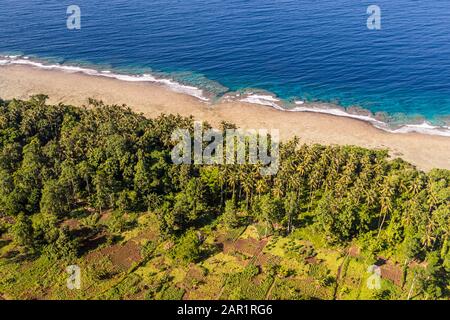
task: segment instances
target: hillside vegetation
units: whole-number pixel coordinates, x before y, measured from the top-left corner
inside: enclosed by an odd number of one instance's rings
[[[93,100],[86,109],[63,105],[46,105],[46,96],[38,95],[27,101],[0,101],[0,298],[111,299],[448,299],[450,295],[450,171],[437,169],[424,173],[400,159],[389,160],[387,151],[369,150],[351,146],[301,145],[298,138],[280,145],[280,169],[275,176],[261,176],[258,165],[173,165],[170,154],[176,142],[171,141],[172,132],[179,127],[193,130],[193,119],[172,115],[162,115],[155,119],[148,119],[124,106],[108,106]],[[83,285],[79,291],[66,289],[66,266],[74,264],[81,267]],[[381,267],[381,288],[372,290],[366,286],[371,264]],[[223,123],[223,128],[232,128],[233,124]]]

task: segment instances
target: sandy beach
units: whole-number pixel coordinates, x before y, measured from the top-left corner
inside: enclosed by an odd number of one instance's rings
[[[288,139],[294,136],[300,137],[301,142],[326,144],[353,145],[369,148],[388,149],[392,158],[400,157],[425,171],[435,168],[450,169],[450,138],[416,133],[391,133],[378,129],[366,122],[349,118],[308,112],[289,112],[250,103],[222,101],[212,104],[188,95],[174,92],[163,86],[146,82],[132,82],[80,73],[70,73],[57,70],[45,70],[29,66],[9,65],[0,67],[0,98],[6,100],[14,98],[26,99],[31,95],[41,93],[48,95],[50,103],[64,103],[79,106],[86,104],[88,98],[95,98],[109,104],[128,104],[135,112],[140,112],[149,117],[155,117],[163,113],[172,113],[187,116],[192,115],[198,120],[207,121],[215,127],[223,120],[234,123],[241,128],[265,129],[279,129],[282,139]]]

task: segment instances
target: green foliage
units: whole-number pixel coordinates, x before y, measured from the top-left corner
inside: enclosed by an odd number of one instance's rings
[[[412,259],[419,256],[422,251],[422,245],[420,241],[420,238],[414,235],[407,235],[404,240],[403,244],[403,248],[405,256],[409,259]]]
[[[14,240],[16,244],[25,248],[29,249],[33,248],[34,243],[33,238],[33,232],[34,232],[31,220],[29,217],[22,213],[17,216],[15,224],[12,226],[11,230]]]
[[[43,245],[47,244],[52,243],[58,239],[59,235],[59,229],[57,225],[58,223],[57,219],[54,215],[44,214],[36,214],[33,218],[33,223],[34,235],[35,241]]]
[[[154,253],[156,249],[156,243],[152,241],[147,241],[143,246],[141,250],[141,256],[146,260],[150,259],[151,257]]]
[[[161,296],[161,300],[182,300],[185,291],[184,289],[173,286],[169,286],[163,289]]]
[[[108,230],[113,234],[120,234],[125,231],[132,228],[135,225],[136,221],[136,217],[132,215],[125,216],[121,211],[117,211],[112,213],[110,218],[107,223]]]
[[[297,217],[299,212],[299,200],[298,196],[296,192],[290,191],[286,196],[285,200],[284,201],[284,207],[285,215],[282,221],[283,223],[287,228],[287,232],[290,233],[292,230],[293,224],[296,219],[297,221]]]
[[[172,253],[173,257],[177,260],[186,263],[194,262],[200,258],[201,252],[201,242],[197,233],[193,230],[189,230],[181,237],[175,247],[173,248]]]
[[[311,264],[309,268],[308,274],[316,280],[322,286],[330,286],[334,281],[333,277],[330,274],[330,270],[326,268],[327,267],[322,264]]]
[[[419,286],[420,290],[424,293],[427,299],[435,299],[442,298],[444,294],[448,294],[448,284],[450,280],[450,273],[443,267],[442,260],[436,252],[428,253],[427,259],[426,257],[427,266],[425,270],[420,270],[418,280],[419,278]]]
[[[280,278],[286,278],[290,277],[295,274],[295,270],[289,268],[283,265],[278,269],[277,274]]]
[[[135,211],[139,206],[138,197],[138,195],[136,191],[124,190],[118,194],[118,198],[115,204],[115,207],[121,212],[131,211]]]
[[[170,155],[174,142],[169,138],[176,128],[193,129],[193,119],[164,115],[155,119],[147,119],[125,107],[106,106],[91,99],[91,109],[80,109],[63,105],[51,106],[45,104],[46,96],[37,96],[28,101],[1,102],[2,121],[0,127],[0,212],[13,215],[23,212],[27,214],[43,213],[64,217],[79,204],[84,203],[98,210],[115,209],[124,212],[150,209],[159,212],[164,233],[183,232],[201,222],[209,215],[222,212],[230,227],[236,224],[234,213],[242,207],[265,225],[265,235],[281,227],[289,233],[298,226],[315,222],[331,244],[344,244],[369,232],[375,232],[379,250],[411,241],[409,255],[418,255],[417,240],[426,250],[440,250],[449,233],[448,228],[450,216],[450,174],[448,170],[434,169],[428,175],[418,171],[403,161],[388,161],[386,151],[373,151],[355,147],[299,145],[297,138],[280,146],[280,171],[271,178],[260,176],[257,165],[223,166],[171,165]]]
[[[337,201],[335,195],[328,193],[322,197],[315,210],[315,216],[317,222],[327,237],[327,241],[330,243],[336,243],[350,241],[355,234],[355,222],[357,214],[357,211],[352,203],[346,199],[342,201]]]
[[[313,238],[335,246],[345,246],[356,240],[365,252],[374,257],[381,252],[390,255],[399,251],[408,260],[427,261],[428,269],[418,276],[421,290],[429,297],[443,297],[447,290],[443,282],[448,281],[450,221],[450,171],[437,168],[425,174],[402,160],[389,161],[387,152],[348,146],[300,145],[298,138],[280,144],[280,164],[278,173],[269,177],[261,175],[257,165],[173,165],[170,156],[174,143],[171,138],[174,129],[184,128],[193,131],[193,118],[170,115],[147,119],[124,106],[110,106],[91,100],[88,108],[46,104],[46,96],[38,95],[27,101],[0,101],[0,216],[11,216],[16,222],[8,231],[18,246],[71,259],[77,255],[78,236],[60,227],[62,222],[81,209],[86,209],[81,224],[95,229],[106,211],[115,213],[107,223],[109,232],[116,234],[123,232],[135,223],[135,217],[129,218],[131,212],[154,211],[158,217],[158,226],[163,236],[174,239],[176,244],[172,250],[173,258],[184,263],[196,261],[202,257],[202,241],[194,230],[220,222],[232,229],[239,226],[238,212],[250,222],[258,222],[261,236],[288,234],[308,229]],[[304,258],[308,255],[302,248],[288,248],[291,253]],[[241,287],[233,294],[247,297],[246,289]],[[316,276],[317,280],[325,284],[327,276]]]
[[[282,218],[282,205],[280,200],[276,198],[273,198],[270,194],[266,194],[262,196],[257,204],[257,214],[258,220],[265,224],[266,229],[265,234],[266,237],[273,228],[273,224],[281,222]]]
[[[229,274],[225,282],[225,289],[223,294],[225,298],[236,300],[261,300],[265,299],[268,291],[274,280],[274,276],[270,275],[261,274],[261,270],[256,266],[250,263],[242,272],[238,273]],[[255,280],[257,276],[262,278],[258,285]]]
[[[184,296],[185,290],[177,287],[172,283],[172,278],[166,274],[159,279],[158,278],[152,279],[152,282],[149,287],[146,293],[146,298],[152,300],[182,300],[183,296]]]
[[[231,200],[227,200],[225,204],[225,208],[224,212],[222,216],[222,220],[224,224],[227,228],[232,229],[238,227],[239,223],[239,220],[237,216],[237,210],[233,201]]]
[[[274,287],[271,292],[271,296],[270,298],[274,300],[304,300],[308,298],[303,295],[302,295],[301,291],[297,288],[291,283],[290,282],[277,279]]]
[[[56,216],[63,216],[69,212],[71,204],[69,199],[67,198],[68,190],[58,182],[54,180],[50,180],[45,183],[42,191],[42,195],[40,203],[40,208],[42,213],[47,214],[52,214]]]
[[[69,233],[68,229],[62,228],[64,229],[58,229],[58,235],[56,241],[53,242],[47,245],[45,249],[45,252],[56,259],[62,259],[70,261],[76,259],[78,252],[78,243],[77,239],[73,239]]]
[[[126,277],[116,285],[100,296],[101,299],[116,300],[125,299],[132,295],[138,294],[141,290],[139,286],[140,282],[143,281],[141,277],[135,274],[131,274]],[[110,275],[108,274],[103,275],[103,279],[107,279]]]

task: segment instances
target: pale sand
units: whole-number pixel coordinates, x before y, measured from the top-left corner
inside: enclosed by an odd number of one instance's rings
[[[365,122],[353,119],[323,114],[299,112],[286,112],[263,106],[236,102],[221,102],[214,104],[209,104],[187,95],[176,93],[164,87],[144,82],[130,82],[78,73],[70,73],[52,70],[44,70],[28,66],[9,65],[0,67],[0,97],[5,100],[16,98],[25,99],[34,94],[43,93],[49,96],[49,103],[64,103],[79,106],[86,104],[89,97],[101,100],[108,104],[127,104],[134,110],[150,117],[172,113],[186,116],[193,115],[196,119],[206,121],[217,127],[222,120],[234,123],[241,128],[261,129],[259,128],[279,129],[283,140],[299,135],[301,142],[326,144],[353,145],[369,148],[388,149],[392,157],[400,157],[424,170],[435,168],[450,169],[450,138],[414,133],[401,134],[382,131]]]

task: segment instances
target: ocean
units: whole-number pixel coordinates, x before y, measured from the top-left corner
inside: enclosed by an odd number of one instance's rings
[[[156,81],[206,100],[218,99],[224,96],[295,111],[327,112],[364,119],[375,123],[384,122],[393,130],[436,132],[447,135],[450,123],[450,1],[379,0],[375,1],[355,0],[191,0],[113,0],[105,1],[83,0],[0,0],[0,64],[22,63],[116,77],[132,81]],[[67,7],[76,4],[81,12],[81,29],[69,30],[67,26]],[[374,3],[380,8],[380,29],[370,30],[367,25],[368,7]],[[304,102],[328,102],[341,108],[310,110]],[[354,112],[353,105],[371,112]]]

